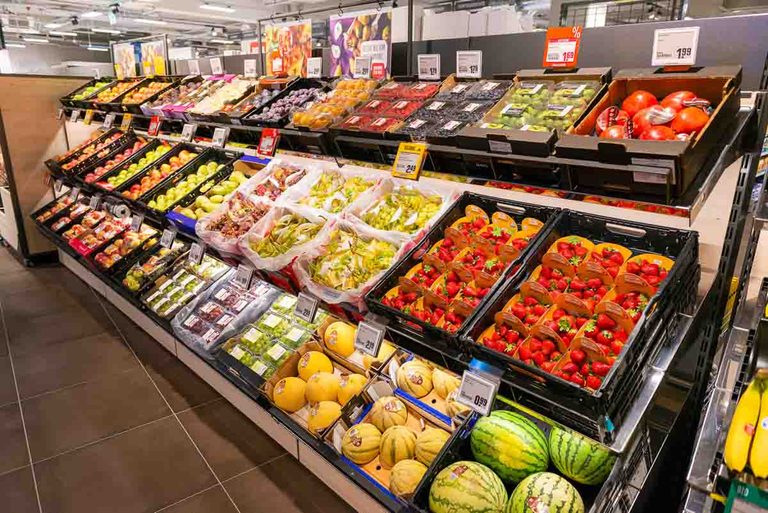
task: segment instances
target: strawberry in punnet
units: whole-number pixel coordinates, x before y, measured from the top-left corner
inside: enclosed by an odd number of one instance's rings
[[[486,239],[494,245],[501,244],[506,244],[509,240],[514,232],[509,226],[504,226],[496,224],[488,224],[481,229],[477,234],[484,239]]]
[[[385,296],[382,300],[383,304],[394,308],[407,314],[411,313],[419,297],[419,295],[415,292],[405,292],[399,287],[397,287],[397,295]]]
[[[439,244],[436,249],[433,253],[438,259],[447,264],[452,261],[458,255],[460,248],[456,244],[451,238],[445,237]]]
[[[442,283],[438,280],[435,282],[440,284],[434,292],[443,299],[449,302],[455,298],[468,283],[463,281],[455,271],[452,270],[445,273]]]
[[[600,278],[592,278],[585,280],[577,276],[571,280],[569,288],[569,293],[583,300],[588,307],[590,311],[594,310],[595,305],[600,302],[609,289]]]
[[[484,333],[479,342],[490,349],[512,356],[516,352],[519,344],[524,338],[520,332],[511,327],[504,324],[495,324],[492,331]]]
[[[639,262],[635,261],[628,262],[626,268],[626,272],[639,276],[655,289],[668,275],[668,270],[651,261],[642,258]]]
[[[411,275],[410,279],[416,283],[424,287],[429,288],[440,275],[441,273],[436,267],[427,263],[422,263],[418,268],[417,272]]]
[[[629,337],[629,333],[622,327],[612,319],[603,313],[597,315],[588,321],[585,326],[584,336],[596,343],[604,355],[612,357],[618,356],[621,352]]]
[[[556,243],[556,251],[566,259],[572,266],[577,266],[584,260],[585,260],[590,250],[584,245],[582,240],[576,237],[563,238]]]
[[[559,335],[567,347],[571,342],[578,331],[589,319],[586,317],[572,315],[562,308],[557,308],[552,314],[552,319],[545,324]]]
[[[424,322],[432,325],[437,326],[445,314],[445,310],[443,308],[436,306],[430,306],[425,304],[423,309],[414,309],[411,314]]]
[[[484,251],[477,249],[472,249],[460,259],[460,262],[468,269],[474,273],[482,271],[487,273],[492,276],[499,276],[503,270],[507,265],[499,259],[493,256],[488,256]]]
[[[599,251],[593,251],[590,255],[590,260],[596,262],[606,269],[606,270],[614,279],[618,275],[620,268],[624,263],[624,256],[617,250],[610,247],[604,247]]]
[[[613,300],[622,307],[627,312],[634,323],[636,323],[640,318],[643,311],[646,307],[649,301],[649,297],[641,292],[626,292],[628,293],[618,294]]]
[[[531,334],[518,349],[517,358],[525,363],[542,369],[547,372],[552,372],[556,364],[563,357],[562,346],[562,341],[560,341],[555,333],[546,334],[547,328],[538,327],[534,328],[535,334]]]
[[[477,216],[466,220],[453,226],[454,228],[458,229],[461,233],[467,237],[469,237],[472,233],[476,233],[482,229],[488,224],[489,224],[487,219],[481,216]]]
[[[536,281],[552,293],[553,297],[560,293],[567,292],[572,278],[565,275],[561,270],[544,265],[542,265],[538,280]]]
[[[527,326],[532,326],[538,322],[542,316],[546,313],[550,306],[541,302],[534,296],[521,297],[509,308],[509,311],[517,317]]]
[[[462,289],[456,299],[463,301],[473,308],[476,308],[482,299],[489,293],[490,289],[489,287],[479,287],[473,281]]]
[[[454,310],[450,310],[445,313],[441,327],[445,330],[451,333],[457,332],[463,323],[467,319],[458,312]]]

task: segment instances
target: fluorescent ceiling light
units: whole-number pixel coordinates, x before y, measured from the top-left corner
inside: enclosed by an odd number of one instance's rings
[[[46,39],[42,38],[35,38],[25,37],[24,40],[25,42],[38,43],[46,43],[50,42]]]
[[[65,25],[65,23],[58,23],[52,22],[54,23],[48,23],[44,25],[45,28],[54,29],[60,28],[61,27]]]
[[[61,36],[70,36],[74,37],[78,35],[77,33],[73,32],[54,31],[50,31],[48,35]]]
[[[230,8],[232,7],[205,3],[199,5],[200,9],[230,13],[234,13],[236,9]]]
[[[118,30],[108,29],[96,28],[92,28],[91,31],[95,33],[101,33],[117,35],[121,34],[122,33]]]
[[[79,16],[82,18],[94,18],[99,17],[103,15],[104,14],[98,11],[90,11],[84,13]]]
[[[208,42],[219,44],[235,44],[238,42],[234,41],[221,39],[212,39]]]
[[[108,52],[110,48],[102,47],[88,46],[87,49],[93,51]]]
[[[4,45],[8,48],[26,48],[26,45],[17,43],[7,43]]]
[[[3,31],[9,33],[32,34],[39,34],[41,33],[37,30],[31,28],[9,27],[4,27]]]
[[[136,23],[142,24],[155,25],[167,25],[167,21],[158,20],[143,18],[133,18],[132,21]]]

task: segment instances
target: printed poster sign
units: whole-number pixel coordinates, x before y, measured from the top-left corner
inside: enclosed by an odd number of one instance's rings
[[[371,10],[339,15],[330,17],[331,64],[329,76],[341,76],[352,77],[355,69],[355,61],[359,56],[370,57],[372,67],[378,63],[383,63],[386,76],[390,76],[392,9]]]
[[[293,22],[273,25],[268,25],[265,30],[265,44],[266,66],[267,76],[306,76],[307,70],[307,60],[311,57],[312,45],[312,24],[310,19]]]

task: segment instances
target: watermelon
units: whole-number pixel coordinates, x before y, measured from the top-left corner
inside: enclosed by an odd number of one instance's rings
[[[585,513],[583,501],[577,490],[567,480],[556,474],[544,472],[531,475],[518,484],[511,495],[503,513],[526,513],[544,511],[551,513]]]
[[[489,416],[479,418],[470,435],[470,446],[475,459],[493,470],[506,482],[517,483],[529,475],[546,470],[549,464],[549,452],[545,435],[539,427],[522,415],[509,411],[495,411]]]
[[[479,463],[471,461],[459,461],[448,466],[438,473],[430,488],[429,497],[429,508],[432,513],[500,513],[505,506],[507,499],[507,492],[502,481],[491,469]]]
[[[614,465],[617,457],[600,444],[580,434],[556,427],[552,427],[549,437],[550,456],[555,466],[563,475],[576,482],[587,485],[598,485],[605,481]]]

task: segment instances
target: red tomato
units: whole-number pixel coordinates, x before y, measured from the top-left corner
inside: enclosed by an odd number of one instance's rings
[[[614,125],[607,128],[600,134],[600,138],[619,139],[625,139],[630,137],[625,126],[619,125]]]
[[[660,125],[656,125],[649,128],[641,134],[640,139],[647,140],[674,140],[676,136],[675,132],[670,128],[666,126]]]
[[[625,98],[621,107],[631,118],[642,109],[658,104],[658,102],[655,96],[649,92],[642,90],[637,90]]]
[[[624,111],[615,106],[611,106],[603,110],[598,116],[596,123],[596,130],[599,136],[608,126],[618,125],[625,126],[629,119],[629,115]]]
[[[662,100],[661,105],[665,107],[669,107],[673,108],[677,111],[682,110],[685,106],[682,102],[693,100],[697,98],[696,94],[690,91],[681,90],[669,94]]]
[[[673,130],[678,133],[689,134],[700,131],[705,126],[709,119],[709,115],[701,109],[697,107],[687,107],[680,111],[670,125]]]
[[[633,124],[633,136],[638,137],[642,135],[646,130],[652,126],[659,125],[665,125],[674,119],[676,114],[675,110],[671,108],[666,108],[659,105],[654,105],[643,109],[633,116],[632,120]]]

